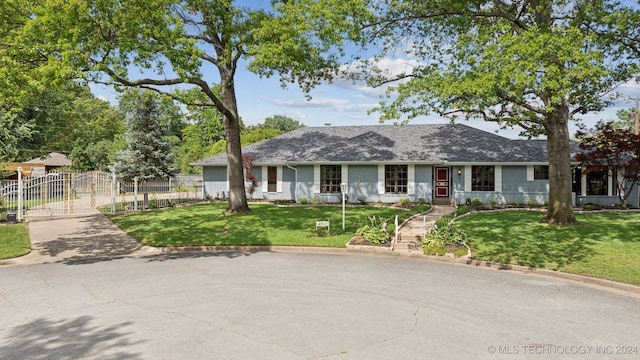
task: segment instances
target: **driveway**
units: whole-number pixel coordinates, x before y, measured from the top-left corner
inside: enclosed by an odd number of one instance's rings
[[[117,259],[145,252],[143,246],[120,230],[117,226],[102,214],[95,214],[90,216],[74,217],[64,217],[56,218],[46,217],[30,219],[29,226],[30,237],[32,245],[32,251],[25,256],[16,259],[0,260],[0,265],[24,265],[59,262],[70,264],[78,262],[84,263]]]

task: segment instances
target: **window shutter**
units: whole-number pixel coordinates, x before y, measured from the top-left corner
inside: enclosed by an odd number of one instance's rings
[[[385,194],[385,168],[384,164],[379,164],[378,167],[378,194]]]
[[[342,165],[341,168],[341,182],[344,183],[348,184],[349,183],[348,179],[348,165]]]
[[[464,191],[467,192],[471,192],[472,190],[472,166],[470,165],[466,165],[464,169],[464,179],[465,183],[464,184]]]
[[[532,165],[528,165],[526,171],[527,169],[526,180],[529,181],[533,181],[534,179],[534,166]]]
[[[407,183],[407,194],[410,195],[414,195],[415,193],[415,165],[411,164],[410,163],[407,167],[407,178],[408,176]]]
[[[262,181],[261,188],[263,193],[267,193],[268,191],[268,168],[267,166],[263,166],[261,167],[262,175],[261,177]]]
[[[495,184],[494,192],[502,192],[502,166],[499,166],[499,165],[494,167],[494,174],[495,180],[494,178]]]
[[[283,167],[281,166],[277,166],[277,182],[276,187],[278,188],[275,190],[279,193],[283,192],[282,191],[282,181]]]
[[[320,165],[314,165],[314,169],[313,188],[313,193],[320,193]]]

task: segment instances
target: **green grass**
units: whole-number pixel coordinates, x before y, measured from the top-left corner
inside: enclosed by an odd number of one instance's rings
[[[28,228],[28,223],[17,223],[19,224],[5,225],[0,225],[0,259],[5,259],[12,258],[24,255],[30,252],[30,242]]]
[[[544,214],[533,211],[508,211],[506,212],[479,212],[457,220],[456,225],[466,232],[475,259],[554,270],[640,285],[640,213],[604,212],[577,214],[580,226],[552,226],[538,222]]]
[[[390,219],[397,214],[407,217],[407,212],[387,208],[359,206],[346,208],[346,229],[342,231],[342,208],[338,206],[287,206],[283,207],[266,204],[251,204],[251,213],[223,217],[222,212],[226,207],[227,203],[213,203],[196,205],[179,208],[149,211],[110,217],[117,225],[143,244],[153,246],[185,246],[222,245],[231,246],[254,245],[322,246],[327,247],[344,247],[358,228],[369,223],[368,217],[375,216]],[[316,232],[315,225],[316,220],[330,220],[331,230],[329,234],[324,231]]]

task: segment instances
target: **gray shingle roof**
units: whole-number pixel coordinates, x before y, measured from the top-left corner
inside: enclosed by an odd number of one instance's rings
[[[52,152],[41,158],[35,158],[25,162],[30,163],[43,164],[46,166],[60,166],[58,167],[67,166],[71,166],[72,162],[68,159],[66,155],[56,152]]]
[[[546,140],[514,140],[461,124],[395,125],[308,127],[298,129],[267,140],[243,147],[243,153],[253,156],[255,165],[266,164],[342,163],[355,162],[408,162],[439,163],[444,162],[492,163],[547,162]],[[196,161],[192,165],[226,165],[226,154],[219,154],[214,156]]]

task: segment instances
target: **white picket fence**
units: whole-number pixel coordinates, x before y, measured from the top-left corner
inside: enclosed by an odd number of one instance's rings
[[[97,171],[77,173],[49,173],[41,177],[24,177],[19,176],[18,180],[0,182],[0,197],[2,201],[0,207],[4,207],[9,212],[15,212],[18,221],[30,217],[49,216],[82,215],[101,213],[112,213],[174,206],[178,203],[203,199],[202,178],[181,176],[164,180],[121,182],[117,180],[115,174]]]

